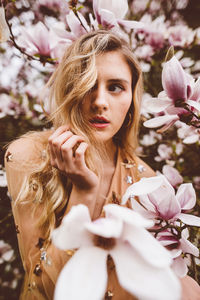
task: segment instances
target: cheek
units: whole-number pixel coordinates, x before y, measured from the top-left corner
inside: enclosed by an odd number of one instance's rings
[[[130,101],[125,101],[127,102],[121,103],[121,104],[118,108],[118,115],[122,117],[120,118],[124,120],[128,112],[132,102],[132,98]]]

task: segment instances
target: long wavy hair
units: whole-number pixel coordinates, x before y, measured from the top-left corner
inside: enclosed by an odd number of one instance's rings
[[[132,51],[127,43],[119,36],[108,31],[100,30],[85,34],[75,41],[71,46],[67,48],[62,59],[45,87],[49,94],[50,108],[50,115],[49,117],[53,124],[53,128],[55,129],[62,125],[69,124],[74,134],[81,135],[89,145],[85,155],[85,160],[88,167],[98,175],[101,168],[101,161],[103,148],[100,142],[95,140],[92,130],[85,121],[82,115],[81,108],[81,104],[84,98],[96,83],[97,77],[97,73],[95,61],[97,56],[112,51],[117,51],[123,54],[125,60],[129,66],[132,73],[132,81],[133,99],[130,107],[123,124],[118,133],[113,137],[113,141],[122,149],[124,153],[134,160],[134,152],[137,145],[138,128],[140,117],[140,108],[142,92],[142,74],[141,69]],[[38,223],[39,227],[45,228],[45,238],[49,237],[51,232],[59,223],[67,204],[70,194],[72,185],[70,181],[56,169],[51,167],[48,151],[48,134],[43,136],[41,133],[32,133],[25,136],[30,137],[42,144],[42,147],[46,149],[46,156],[41,165],[36,165],[30,176],[25,181],[18,198],[21,202],[26,201],[27,196],[31,188],[34,193],[35,208],[41,205],[45,206],[41,213]]]

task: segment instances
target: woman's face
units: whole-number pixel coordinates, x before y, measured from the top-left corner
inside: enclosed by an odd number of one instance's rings
[[[132,101],[132,75],[131,70],[123,55],[118,51],[111,51],[96,57],[97,78],[97,82],[90,92],[86,96],[83,101],[81,106],[83,117],[90,126],[95,129],[94,136],[104,142],[112,141],[113,136],[119,131],[123,123]]]

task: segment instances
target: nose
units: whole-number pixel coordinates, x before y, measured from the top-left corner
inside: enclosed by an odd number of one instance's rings
[[[107,110],[109,105],[108,102],[108,95],[106,91],[106,88],[102,85],[98,85],[93,93],[92,98],[91,105],[93,110],[98,110],[103,111]]]

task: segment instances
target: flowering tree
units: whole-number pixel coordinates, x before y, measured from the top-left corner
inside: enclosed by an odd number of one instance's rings
[[[39,130],[52,125],[45,123],[45,115],[44,110],[48,113],[48,103],[45,98],[42,105],[38,99],[42,88],[62,56],[64,49],[70,45],[76,38],[89,31],[100,28],[110,29],[121,34],[130,44],[141,65],[144,75],[144,83],[145,91],[143,99],[139,152],[153,169],[162,172],[177,192],[165,181],[169,191],[168,196],[164,203],[170,206],[169,202],[172,197],[176,206],[170,209],[170,216],[166,216],[161,207],[155,206],[158,200],[151,195],[139,195],[141,201],[148,212],[164,230],[157,229],[153,231],[159,241],[169,248],[176,244],[174,253],[175,267],[180,266],[180,256],[186,252],[192,254],[189,269],[190,275],[199,280],[199,266],[198,253],[195,247],[199,244],[199,231],[196,223],[189,223],[179,217],[189,210],[194,215],[199,215],[200,181],[200,162],[199,158],[200,130],[200,82],[198,78],[200,73],[200,58],[198,49],[200,42],[200,29],[195,21],[195,17],[189,18],[199,8],[187,1],[173,0],[169,1],[147,0],[120,0],[116,1],[96,0],[69,1],[65,0],[44,0],[40,1],[26,0],[0,0],[0,53],[1,57],[0,70],[0,133],[2,146],[28,130]],[[13,222],[8,198],[6,192],[6,183],[3,165],[3,156],[4,152],[2,147],[1,156],[0,180],[1,192],[1,229],[3,239],[0,246],[1,259],[0,264],[2,277],[1,282],[3,288],[9,299],[16,299],[22,276],[22,269],[19,265]],[[186,255],[184,261],[181,261],[181,271],[186,271]],[[177,232],[179,238],[171,234],[171,226],[175,226],[173,230]],[[142,213],[136,202],[132,198],[132,205]],[[193,183],[197,197],[197,202],[194,195],[194,191],[190,183]],[[182,198],[184,192],[189,195],[187,199]],[[189,244],[189,240],[194,244],[194,248]],[[133,192],[131,198],[136,197]],[[16,252],[11,252],[13,247]]]

